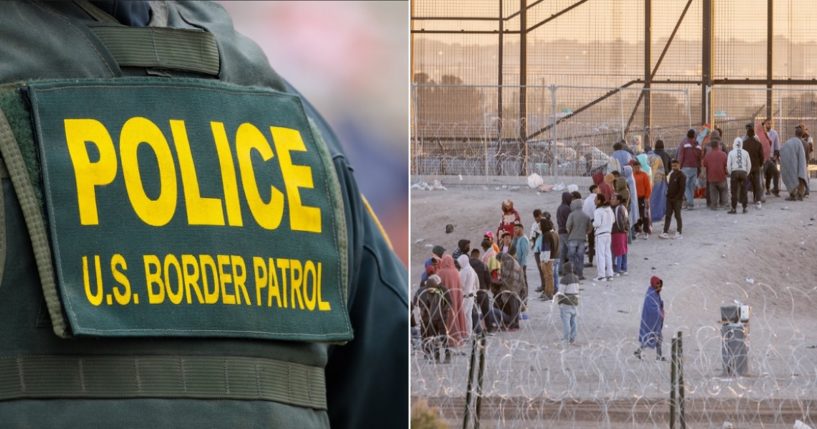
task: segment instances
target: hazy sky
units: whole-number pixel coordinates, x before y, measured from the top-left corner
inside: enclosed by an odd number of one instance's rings
[[[544,40],[569,39],[585,42],[593,40],[609,41],[620,39],[630,42],[635,42],[643,38],[644,6],[643,0],[590,0],[536,30],[530,36]],[[726,40],[733,38],[749,41],[765,40],[767,0],[713,0],[715,4],[715,37]],[[774,0],[774,31],[776,35],[786,37],[798,42],[817,41],[817,3],[813,0]],[[416,0],[413,5],[413,16],[471,16],[494,17],[498,15],[498,0],[459,0],[455,1],[427,0]],[[686,3],[682,0],[653,0],[653,39],[658,40],[669,36]],[[694,0],[676,37],[689,40],[700,40],[703,0]],[[439,29],[443,28],[493,30],[497,28],[496,22],[454,21],[414,21],[414,28]],[[532,25],[573,4],[576,0],[556,0],[543,2],[528,10],[528,24]],[[519,10],[519,2],[515,0],[505,0],[505,17]],[[519,21],[515,18],[506,22],[506,29],[518,29]]]

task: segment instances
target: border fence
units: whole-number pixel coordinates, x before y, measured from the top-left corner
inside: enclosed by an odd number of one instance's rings
[[[650,147],[659,139],[674,148],[688,128],[709,125],[724,129],[728,141],[741,132],[745,123],[770,116],[783,139],[792,134],[795,123],[815,124],[817,81],[817,9],[797,0],[413,0],[411,4],[411,149],[412,175],[448,174],[513,176],[531,174],[582,175],[595,168],[621,139],[631,145],[636,138]]]

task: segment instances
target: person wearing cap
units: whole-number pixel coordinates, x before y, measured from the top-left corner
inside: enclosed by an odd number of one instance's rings
[[[657,360],[666,361],[662,354],[662,331],[665,317],[663,300],[660,295],[663,285],[663,280],[656,276],[652,276],[650,280],[650,285],[646,292],[643,305],[639,333],[639,348],[633,353],[637,358],[641,360],[643,348],[656,348]]]
[[[710,141],[710,148],[704,158],[702,165],[706,178],[709,191],[710,201],[710,209],[717,210],[715,209],[727,207],[727,195],[728,191],[727,180],[727,155],[720,148],[721,140],[719,136],[713,136]]]
[[[748,177],[752,187],[753,193],[753,202],[759,210],[762,206],[762,203],[765,199],[761,177],[764,160],[762,143],[756,138],[753,124],[746,124],[746,135],[742,138],[743,142],[743,148],[749,155],[751,162],[751,169],[749,172]]]
[[[677,226],[675,238],[679,239],[682,238],[682,229],[683,227],[681,209],[684,196],[684,191],[686,180],[685,174],[680,168],[680,162],[676,159],[671,160],[671,171],[669,172],[666,199],[666,211],[664,220],[663,231],[658,237],[664,239],[669,239],[669,228],[674,214]]]
[[[743,207],[743,213],[746,213],[747,199],[746,179],[752,166],[749,153],[743,149],[743,140],[738,136],[733,143],[733,148],[727,156],[727,172],[730,178],[731,202],[731,210],[727,213],[735,215],[736,211],[737,202],[740,201]]]
[[[432,253],[431,257],[424,262],[424,272],[422,273],[420,278],[421,282],[426,281],[430,275],[435,274],[439,266],[439,264],[446,250],[440,245],[435,245],[432,249]]]
[[[696,179],[700,172],[702,153],[701,149],[696,139],[696,133],[694,129],[690,129],[678,149],[676,156],[680,164],[681,170],[686,178],[685,189],[685,195],[686,201],[685,208],[690,209],[694,209],[694,194]]]
[[[496,254],[500,253],[500,249],[498,244],[497,242],[497,238],[501,238],[501,235],[496,238],[495,237],[494,233],[491,231],[486,231],[483,237],[483,240],[487,240],[492,248]]]

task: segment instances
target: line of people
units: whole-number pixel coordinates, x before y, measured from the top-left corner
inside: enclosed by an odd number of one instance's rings
[[[511,200],[502,201],[499,227],[494,231],[486,231],[478,248],[471,249],[469,240],[461,239],[451,256],[442,246],[434,246],[431,257],[425,261],[420,287],[414,298],[412,308],[419,308],[420,329],[426,356],[441,361],[450,360],[450,347],[457,347],[475,331],[518,330],[520,321],[526,319],[529,289],[526,273],[531,253],[537,269],[540,284],[535,290],[541,300],[557,300],[563,324],[563,342],[575,342],[580,281],[585,280],[584,267],[596,267],[595,281],[606,282],[629,273],[628,254],[633,241],[650,239],[653,221],[664,220],[660,239],[683,239],[682,210],[694,210],[696,193],[704,192],[710,210],[727,209],[734,215],[739,202],[747,213],[747,189],[752,188],[755,206],[760,210],[767,194],[778,196],[781,177],[789,193],[787,200],[802,200],[809,193],[806,163],[809,146],[808,130],[800,124],[795,129],[795,135],[780,146],[778,133],[772,129],[770,120],[747,125],[745,135],[734,140],[731,150],[727,154],[720,130],[689,131],[675,152],[675,158],[665,151],[663,141],[657,139],[654,150],[643,151],[638,140],[631,148],[620,142],[615,145],[607,175],[601,172],[594,173],[589,196],[583,198],[578,190],[563,192],[554,223],[549,212],[539,209],[533,211],[534,221],[527,236],[519,214]],[[644,340],[643,332],[639,337],[643,345],[660,348],[660,340]],[[653,278],[647,298],[654,295],[657,284]],[[675,234],[669,235],[673,217],[676,224]],[[731,201],[727,202],[727,191],[731,191]],[[664,165],[672,168],[665,172]]]

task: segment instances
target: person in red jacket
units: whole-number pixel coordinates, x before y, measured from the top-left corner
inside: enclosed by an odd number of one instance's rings
[[[604,181],[605,174],[600,171],[598,171],[592,175],[593,182],[598,188],[598,193],[604,196],[606,201],[609,201],[613,194],[613,189],[609,184]]]
[[[651,226],[649,210],[649,205],[652,188],[649,175],[642,171],[640,163],[634,160],[631,164],[633,168],[633,174],[636,185],[636,189],[639,214],[639,218],[635,225],[636,235],[637,238],[648,239],[651,232]]]
[[[715,210],[719,208],[729,207],[728,200],[727,173],[727,154],[720,149],[720,145],[721,139],[713,137],[710,144],[711,148],[707,152],[701,165],[705,171],[710,197],[710,209]]]
[[[502,216],[497,232],[497,237],[501,239],[505,232],[513,236],[514,224],[520,221],[520,216],[518,212],[514,207],[512,201],[510,199],[502,201]]]
[[[687,138],[682,142],[678,149],[676,156],[686,179],[685,188],[685,200],[686,198],[685,208],[690,209],[694,208],[694,195],[696,179],[700,172],[702,155],[702,150],[696,139],[696,133],[694,129],[690,129],[687,134]]]

